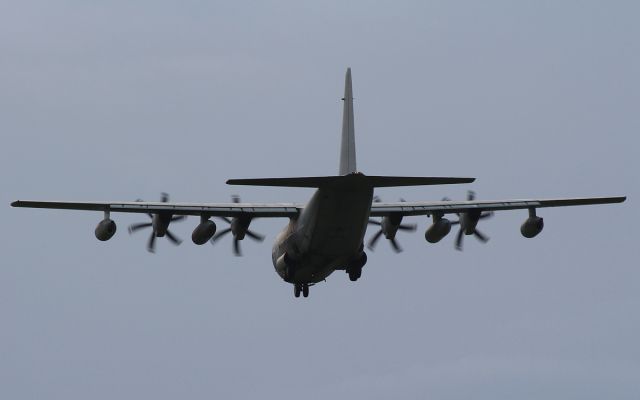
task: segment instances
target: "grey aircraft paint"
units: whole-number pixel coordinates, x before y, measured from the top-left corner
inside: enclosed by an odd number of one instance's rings
[[[341,140],[340,161],[339,174],[344,175],[357,172],[356,161],[356,152],[355,141],[354,122],[353,99],[351,68],[348,67],[345,78],[345,87],[343,101],[343,110],[342,133]]]

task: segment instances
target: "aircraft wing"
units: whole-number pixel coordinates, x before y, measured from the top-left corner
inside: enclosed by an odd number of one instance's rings
[[[249,216],[253,218],[286,217],[294,217],[298,215],[303,205],[279,203],[268,204],[264,203],[183,203],[161,202],[80,202],[48,201],[25,201],[19,200],[10,204],[14,207],[79,210],[137,213],[168,213],[174,215],[181,215],[229,217],[235,217],[240,215]]]
[[[474,209],[484,211],[499,211],[506,210],[572,206],[618,203],[625,201],[626,197],[603,197],[579,198],[503,200],[493,201],[447,201],[425,202],[379,202],[373,203],[370,216],[377,217],[387,216],[393,214],[405,216],[426,215],[439,215],[455,213],[463,213]]]
[[[283,203],[181,203],[159,202],[78,202],[56,201],[28,201],[18,200],[10,204],[15,207],[99,211],[138,213],[169,213],[173,215],[188,215],[199,216],[203,215],[223,217],[234,217],[240,215],[248,215],[254,218],[284,217],[295,218],[303,208],[303,204]],[[381,202],[373,203],[370,215],[374,217],[385,216],[392,214],[399,214],[405,216],[460,213],[474,209],[485,211],[494,211],[535,208],[573,206],[618,203],[625,201],[627,197],[594,197],[590,198],[532,199],[485,201],[449,201],[415,202]]]

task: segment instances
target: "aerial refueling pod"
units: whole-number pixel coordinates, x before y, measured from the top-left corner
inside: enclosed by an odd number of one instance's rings
[[[534,207],[529,210],[529,217],[521,226],[521,234],[526,238],[532,238],[536,236],[543,230],[544,224],[543,218],[536,216],[536,211]]]
[[[436,243],[443,239],[451,230],[451,223],[448,219],[438,216],[434,215],[433,218],[434,221],[430,227],[426,230],[425,235],[425,239],[430,243]]]
[[[215,223],[207,218],[203,216],[201,219],[201,224],[197,225],[192,234],[192,239],[193,243],[197,245],[201,245],[205,243],[211,239],[215,233],[217,228]]]
[[[114,221],[109,218],[109,212],[107,211],[103,220],[99,223],[95,229],[95,235],[98,240],[102,241],[106,241],[110,239],[115,234],[116,230],[116,225]]]

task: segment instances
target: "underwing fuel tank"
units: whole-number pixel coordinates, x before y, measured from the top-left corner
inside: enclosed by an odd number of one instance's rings
[[[116,232],[116,225],[114,221],[110,219],[106,218],[99,223],[95,229],[95,235],[98,240],[102,241],[106,241],[113,237]]]

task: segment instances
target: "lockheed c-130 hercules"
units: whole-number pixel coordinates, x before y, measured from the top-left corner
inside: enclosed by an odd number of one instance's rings
[[[367,261],[364,245],[364,237],[368,223],[381,227],[368,243],[371,249],[383,234],[397,252],[401,250],[394,237],[399,230],[415,231],[415,225],[401,224],[405,216],[429,216],[433,221],[425,233],[425,239],[432,244],[438,242],[450,232],[452,225],[459,225],[455,247],[461,249],[463,235],[474,235],[483,242],[488,238],[477,230],[477,222],[497,211],[520,209],[528,209],[528,217],[521,226],[522,235],[531,239],[543,230],[543,218],[536,214],[537,208],[614,203],[624,202],[627,197],[610,197],[476,201],[471,191],[466,201],[454,201],[382,202],[374,196],[374,189],[382,187],[458,184],[473,182],[475,178],[437,177],[371,176],[359,172],[356,167],[353,102],[351,72],[347,69],[345,83],[339,175],[333,176],[278,178],[232,179],[226,182],[231,185],[244,185],[315,188],[315,193],[307,204],[287,204],[241,203],[237,197],[232,203],[176,203],[168,201],[168,196],[164,194],[161,202],[69,202],[47,201],[14,201],[11,206],[19,207],[103,211],[104,217],[95,230],[96,237],[102,241],[108,240],[116,233],[116,224],[111,218],[111,212],[145,213],[151,217],[151,222],[130,225],[130,233],[146,227],[152,228],[147,250],[153,251],[156,237],[166,237],[175,244],[181,242],[168,229],[171,222],[190,216],[197,216],[201,220],[192,233],[192,241],[197,245],[216,240],[228,233],[232,233],[235,253],[240,254],[239,241],[247,237],[262,241],[262,236],[248,229],[254,218],[287,218],[289,222],[276,239],[272,251],[272,261],[276,271],[284,281],[293,284],[295,297],[308,296],[310,286],[322,281],[336,270],[345,270],[352,282],[358,280]],[[218,232],[214,217],[224,220],[230,226]],[[459,219],[452,221],[445,217],[455,213]],[[380,216],[380,221],[369,219]]]

